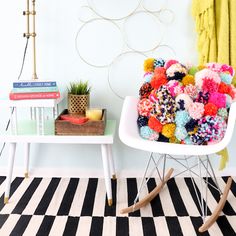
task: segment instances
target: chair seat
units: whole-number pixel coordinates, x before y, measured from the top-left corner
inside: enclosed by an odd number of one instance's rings
[[[219,143],[210,145],[193,145],[179,144],[169,143],[154,141],[145,140],[140,136],[137,124],[138,113],[137,110],[137,106],[139,99],[136,97],[127,96],[125,99],[122,110],[119,128],[119,136],[122,142],[127,145],[133,148],[145,151],[158,153],[162,154],[179,155],[207,155],[215,153],[225,148],[229,143],[231,139],[233,133],[236,114],[236,104],[235,102],[231,104],[228,120],[226,132],[224,137]]]

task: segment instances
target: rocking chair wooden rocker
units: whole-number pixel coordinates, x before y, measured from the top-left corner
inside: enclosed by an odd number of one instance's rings
[[[199,228],[199,232],[203,232],[209,229],[210,226],[216,221],[224,206],[232,183],[232,177],[229,177],[223,192],[220,189],[208,155],[219,152],[227,146],[231,139],[233,132],[236,115],[236,103],[232,103],[229,114],[227,128],[224,138],[219,143],[211,145],[188,145],[176,144],[161,142],[155,142],[144,139],[140,137],[136,121],[138,116],[137,109],[136,109],[139,99],[135,97],[126,97],[123,105],[119,128],[119,136],[122,142],[130,147],[144,151],[151,152],[141,185],[139,189],[133,205],[121,210],[121,213],[127,213],[135,211],[146,205],[151,201],[159,194],[166,183],[172,176],[174,169],[172,168],[166,172],[166,162],[170,159],[176,161],[186,169],[182,172],[189,171],[189,172],[200,207],[203,220],[203,225]],[[154,164],[154,170],[156,170],[160,180],[160,184],[155,187],[148,195],[141,200],[138,201],[141,190],[146,180],[146,175],[151,162],[151,160]],[[206,219],[207,215],[207,195],[208,185],[209,185],[218,190],[221,197],[211,216]],[[202,194],[198,194],[196,184],[194,180],[193,175],[200,177],[201,190]],[[196,158],[197,162],[194,164],[190,165],[190,158]],[[160,172],[158,167],[161,162],[163,162],[163,173]],[[207,177],[212,177],[214,185],[210,184]],[[154,153],[160,153],[157,161],[154,157]],[[202,168],[205,170],[205,178],[203,178]],[[204,184],[205,186],[205,199],[203,195]],[[199,174],[192,168],[197,167]]]

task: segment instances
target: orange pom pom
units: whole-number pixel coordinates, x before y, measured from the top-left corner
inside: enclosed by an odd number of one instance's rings
[[[211,103],[207,103],[204,107],[204,115],[206,116],[208,115],[213,116],[217,114],[218,108],[215,104]]]
[[[229,94],[230,90],[231,87],[225,83],[223,82],[221,82],[219,86],[218,91],[220,93],[224,93]]]
[[[168,81],[165,74],[157,74],[156,76],[155,74],[151,81],[151,85],[154,89],[158,89],[161,85],[167,84]]]
[[[148,126],[155,131],[160,133],[162,131],[163,125],[159,122],[161,121],[157,120],[154,116],[151,116],[148,122]]]
[[[154,74],[165,74],[166,73],[166,69],[163,67],[156,67],[154,71]]]

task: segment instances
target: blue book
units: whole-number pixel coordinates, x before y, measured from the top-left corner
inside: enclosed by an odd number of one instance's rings
[[[53,87],[57,86],[56,82],[54,81],[23,81],[25,82],[21,81],[23,82],[13,82],[13,88],[22,88],[37,87]]]

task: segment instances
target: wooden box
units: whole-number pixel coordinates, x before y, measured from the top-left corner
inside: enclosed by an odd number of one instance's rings
[[[69,121],[60,119],[60,116],[63,115],[68,114],[68,110],[66,108],[57,118],[55,121],[55,134],[58,135],[104,135],[104,133],[106,125],[106,109],[103,109],[102,112],[102,119],[97,121],[90,120],[85,123],[81,124],[74,124]]]

